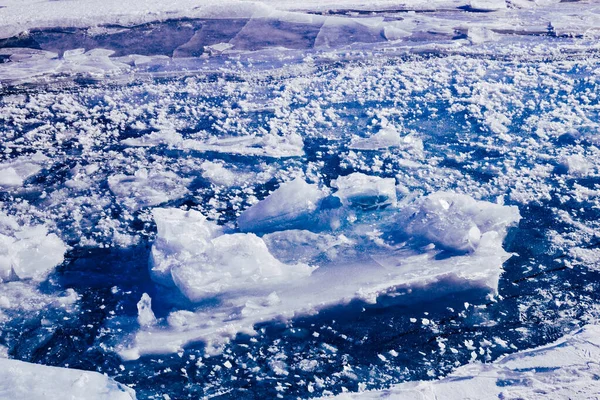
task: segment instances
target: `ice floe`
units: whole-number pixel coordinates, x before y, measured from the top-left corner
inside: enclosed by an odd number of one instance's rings
[[[239,228],[270,233],[261,238],[252,233],[228,232],[196,211],[175,209],[153,209],[158,229],[157,239],[153,247],[150,268],[156,282],[176,288],[192,303],[201,305],[214,298],[216,304],[200,306],[193,312],[188,310],[174,311],[156,327],[142,327],[132,340],[125,342],[118,352],[126,359],[134,359],[143,354],[173,352],[190,342],[204,341],[208,352],[218,351],[238,333],[254,333],[255,323],[309,314],[356,299],[374,303],[379,295],[402,289],[431,288],[438,295],[467,287],[478,287],[495,294],[503,262],[511,256],[501,248],[507,227],[516,225],[520,217],[517,208],[476,201],[467,196],[440,194],[418,199],[399,209],[390,201],[395,198],[394,186],[382,178],[357,175],[348,179],[361,181],[356,191],[351,191],[338,178],[338,187],[352,206],[374,197],[375,204],[382,199],[389,207],[383,210],[364,210],[360,216],[338,202],[336,217],[346,218],[343,224],[331,224],[314,232],[309,230],[319,226],[307,222],[330,217],[331,208],[316,205],[327,193],[299,178],[283,184],[269,196],[243,213],[238,220]],[[440,250],[433,246],[414,248],[403,241],[402,230],[416,236],[420,235],[443,247],[462,250],[467,246],[471,253],[436,259]],[[419,216],[414,220],[402,219],[405,214]],[[299,221],[303,222],[306,230],[298,230]],[[455,224],[465,221],[456,231]]]
[[[41,153],[38,152],[30,156],[24,156],[9,160],[0,164],[0,187],[17,187],[22,186],[27,179],[35,175],[50,164],[50,159]]]
[[[181,178],[171,171],[149,171],[146,169],[140,169],[132,175],[118,174],[113,175],[108,178],[108,183],[110,188],[113,193],[125,207],[133,211],[137,210],[143,207],[154,206],[172,200],[180,198],[188,193],[187,185],[190,180]]]
[[[0,397],[5,399],[22,400],[40,399],[49,400],[79,399],[84,400],[136,400],[135,391],[116,382],[107,376],[97,372],[91,372],[65,368],[47,366],[8,359],[0,357]]]

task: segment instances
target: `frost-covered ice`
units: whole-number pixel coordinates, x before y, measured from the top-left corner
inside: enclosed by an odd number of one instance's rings
[[[35,399],[54,400],[76,399],[87,400],[136,400],[135,392],[131,389],[118,383],[106,376],[97,372],[92,372],[39,365],[0,357],[0,398],[15,400],[31,400]]]
[[[600,325],[587,325],[582,328],[548,345],[533,349],[515,353],[488,364],[478,363],[469,364],[459,368],[448,376],[439,380],[429,381],[407,382],[382,391],[369,391],[361,393],[344,393],[337,396],[326,398],[339,400],[366,399],[408,399],[437,400],[472,399],[488,398],[511,399],[593,399],[600,393],[600,382],[598,378],[600,371]]]
[[[241,229],[272,233],[265,236],[266,241],[252,233],[226,232],[198,212],[175,209],[154,209],[153,213],[158,229],[157,239],[153,247],[150,268],[154,281],[167,286],[175,286],[190,302],[198,304],[216,297],[219,302],[213,306],[201,305],[194,313],[186,310],[172,312],[159,328],[142,327],[133,341],[122,348],[119,353],[128,360],[146,354],[178,351],[189,342],[204,341],[210,351],[218,350],[238,333],[254,333],[254,325],[260,322],[311,314],[325,308],[359,299],[372,303],[381,295],[403,289],[428,288],[438,296],[467,287],[483,288],[495,294],[503,262],[511,256],[501,246],[507,229],[521,219],[517,208],[476,201],[466,195],[434,194],[396,209],[394,181],[358,174],[339,178],[335,184],[345,205],[337,204],[337,212],[323,205],[327,191],[298,179],[283,184],[269,196],[241,214],[238,223]],[[439,251],[434,245],[421,252],[396,239],[403,230],[415,236],[423,236],[436,244],[458,250],[468,249],[473,253],[436,260]],[[395,220],[407,214],[414,216],[419,225],[399,223]],[[357,216],[351,206],[366,206],[372,212]],[[320,221],[325,227],[313,233],[309,229],[321,226],[308,221]],[[373,205],[389,205],[387,210],[373,210]],[[380,231],[373,230],[371,223],[378,220]],[[459,220],[465,229],[454,228]],[[302,222],[305,230],[296,229]]]

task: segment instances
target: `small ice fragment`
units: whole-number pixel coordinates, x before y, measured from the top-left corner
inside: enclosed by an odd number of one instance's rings
[[[140,326],[148,326],[152,325],[156,323],[156,318],[152,310],[151,305],[151,300],[150,296],[146,293],[144,293],[141,298],[137,305],[138,312],[138,316],[137,320]]]
[[[264,199],[243,212],[238,219],[238,226],[242,232],[271,232],[276,230],[291,229],[300,227],[307,222],[310,214],[316,210],[319,202],[325,197],[327,193],[316,185],[307,183],[301,177],[297,179],[281,184],[281,186]]]
[[[376,208],[389,205],[396,203],[396,199],[395,178],[384,178],[357,173],[353,173],[349,175],[339,177],[331,182],[331,186],[338,189],[333,195],[339,198],[345,206],[354,206],[368,209],[371,208]]]

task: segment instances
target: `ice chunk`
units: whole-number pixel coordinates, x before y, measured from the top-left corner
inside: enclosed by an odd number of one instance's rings
[[[476,249],[484,235],[490,235],[504,237],[506,228],[516,224],[520,219],[518,208],[513,206],[504,206],[482,201],[477,201],[467,195],[445,192],[437,192],[417,200],[412,204],[403,209],[398,220],[399,228],[409,235],[424,238],[443,248],[458,251],[472,251]]]
[[[305,264],[288,265],[281,262],[272,256],[263,240],[255,235],[242,233],[226,234],[213,222],[208,221],[201,213],[191,210],[186,212],[178,209],[154,209],[153,214],[157,223],[158,231],[157,239],[152,251],[151,269],[153,278],[160,283],[175,284],[184,295],[192,301],[197,301],[210,296],[238,290],[250,290],[289,281],[302,276],[310,275],[313,269]]]
[[[21,226],[12,217],[0,212],[0,282],[15,279],[26,279],[43,280],[48,272],[63,261],[64,254],[67,248],[58,236],[48,232],[47,228],[41,225],[33,226]]]
[[[349,147],[353,149],[368,150],[374,150],[399,146],[404,142],[399,133],[393,126],[388,126],[381,129],[376,133],[369,137],[365,138],[354,138],[351,142]]]
[[[314,269],[305,264],[287,265],[273,257],[262,239],[251,233],[238,233],[221,235],[210,240],[205,251],[197,254],[193,261],[174,267],[172,273],[174,282],[186,297],[192,301],[197,301],[215,295],[235,291],[263,289],[281,283],[287,283],[299,277],[310,275]]]
[[[320,189],[317,185],[309,184],[300,178],[284,183],[276,190],[264,199],[243,212],[238,219],[238,226],[242,232],[264,232],[301,227],[308,219],[311,213],[316,210],[320,201],[327,195],[326,191]]]
[[[156,318],[152,310],[151,305],[151,300],[150,296],[145,292],[140,300],[137,304],[138,314],[138,322],[140,326],[147,326],[152,325],[156,322]]]
[[[267,134],[261,136],[257,135],[253,135],[234,137],[212,137],[205,141],[193,139],[187,139],[183,141],[182,148],[200,151],[206,151],[253,156],[263,156],[276,158],[289,157],[298,157],[304,155],[303,145],[303,138],[298,134],[292,133],[287,135]]]
[[[150,272],[153,280],[165,286],[174,286],[170,270],[175,266],[183,264],[193,259],[197,253],[205,252],[208,246],[208,241],[212,238],[222,234],[222,229],[215,224],[208,222],[204,216],[199,212],[191,210],[187,212],[179,209],[170,209],[156,208],[151,211],[157,226],[157,237],[152,247],[150,262]]]
[[[134,147],[153,147],[163,145],[174,147],[181,146],[183,139],[180,133],[177,132],[173,129],[162,129],[137,138],[128,138],[121,141],[122,144]]]
[[[396,199],[395,178],[384,178],[357,173],[353,173],[349,175],[339,177],[331,182],[331,186],[338,189],[333,195],[339,198],[345,206],[351,205],[363,208],[376,208],[396,203]]]
[[[159,263],[163,266],[161,272],[165,276],[170,272],[177,287],[192,301],[219,300],[193,312],[185,310],[174,311],[155,328],[144,328],[138,332],[133,340],[116,349],[123,357],[130,359],[145,354],[177,351],[190,342],[205,341],[207,351],[220,351],[227,342],[241,332],[253,334],[255,323],[276,319],[285,320],[296,316],[314,313],[326,308],[359,299],[375,303],[379,295],[400,290],[422,290],[430,296],[439,296],[469,287],[496,292],[503,262],[511,256],[501,248],[506,225],[518,219],[518,210],[476,201],[467,196],[457,195],[466,205],[457,200],[453,207],[448,203],[447,208],[456,211],[452,218],[471,218],[483,232],[476,247],[470,252],[437,259],[440,250],[429,247],[417,250],[403,242],[399,243],[393,239],[399,209],[390,206],[371,217],[363,212],[354,223],[345,224],[338,236],[325,232],[317,233],[304,230],[287,230],[270,233],[262,239],[252,234],[228,234],[196,212],[177,210],[155,210],[159,235],[153,250],[153,264],[157,264],[156,251],[160,252]],[[300,187],[311,186],[302,181],[289,182]],[[480,210],[495,211],[490,215],[477,215]],[[315,272],[303,262],[320,266]],[[271,198],[273,208],[280,204]],[[477,212],[469,209],[474,203]],[[378,228],[373,227],[374,217]],[[289,199],[286,194],[281,201]]]
[[[560,165],[570,174],[576,176],[587,176],[592,172],[594,168],[594,164],[587,159],[584,155],[578,154],[573,154],[560,159]]]
[[[0,164],[0,188],[4,187],[6,188],[11,187],[22,186],[27,179],[35,175],[47,164],[49,159],[41,153],[35,153],[34,155],[28,156],[23,156]]]
[[[29,400],[33,399],[56,400],[72,399],[85,400],[132,400],[137,399],[134,390],[118,383],[105,375],[99,373],[79,370],[46,366],[8,359],[0,358],[0,397],[4,399],[19,400]]]
[[[588,325],[583,328],[562,338],[551,344],[530,350],[522,351],[506,356],[492,363],[485,364],[479,363],[469,364],[459,368],[447,377],[440,380],[428,381],[406,382],[385,390],[359,393],[344,393],[327,399],[350,400],[396,398],[400,399],[449,400],[472,398],[481,398],[484,392],[488,398],[514,399],[557,398],[555,399],[594,398],[600,391],[600,381],[596,378],[600,373],[600,366],[597,361],[600,357],[600,325]]]
[[[152,206],[180,198],[189,193],[186,187],[190,180],[181,178],[176,174],[170,171],[153,171],[149,172],[145,169],[137,170],[134,175],[116,174],[108,178],[108,183],[110,188],[113,193],[127,209],[134,211],[144,207]]]
[[[212,152],[253,156],[263,156],[276,158],[295,157],[304,155],[302,136],[293,133],[281,136],[274,134],[221,137],[210,136],[207,140],[193,139],[184,139],[181,134],[171,129],[167,129],[151,133],[138,138],[129,138],[122,141],[123,144],[135,147],[152,147],[162,145],[166,145],[175,148],[185,150],[193,150],[205,152]]]

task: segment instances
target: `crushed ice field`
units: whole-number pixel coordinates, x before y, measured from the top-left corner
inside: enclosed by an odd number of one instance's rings
[[[15,0],[0,1],[0,367],[0,398],[61,398],[56,388],[77,398],[136,399],[219,399],[314,398],[341,394],[342,398],[486,398],[484,393],[505,398],[587,398],[599,392],[600,298],[600,7],[593,2],[471,1],[350,3],[333,6],[240,2],[203,8],[182,0],[178,9],[150,2],[138,13],[109,1],[104,11],[92,0],[42,2],[39,14],[24,11]]]

